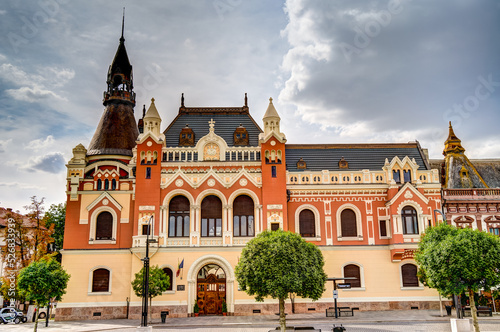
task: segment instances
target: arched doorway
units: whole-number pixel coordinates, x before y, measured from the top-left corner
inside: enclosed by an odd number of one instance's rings
[[[207,264],[200,269],[197,276],[197,300],[200,310],[200,314],[211,315],[215,315],[222,314],[222,305],[223,301],[226,301],[226,275],[223,269],[219,265],[213,264]]]

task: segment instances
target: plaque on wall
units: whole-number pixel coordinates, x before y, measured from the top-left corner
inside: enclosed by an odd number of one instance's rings
[[[185,285],[177,285],[177,291],[185,291]]]

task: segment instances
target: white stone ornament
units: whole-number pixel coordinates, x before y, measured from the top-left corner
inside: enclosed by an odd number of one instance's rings
[[[147,144],[148,147],[152,146],[152,142],[150,141],[148,141]]]
[[[275,146],[276,144],[276,142],[274,140],[270,142],[271,146]]]
[[[108,199],[104,199],[102,202],[103,205],[108,205],[109,204],[109,200]]]
[[[209,179],[207,182],[208,186],[212,187],[215,186],[215,180],[213,179]]]
[[[175,185],[178,187],[179,187],[183,186],[184,182],[182,179],[178,179],[175,181]]]
[[[409,191],[405,192],[404,196],[406,199],[410,199],[413,198],[413,194]]]
[[[246,186],[248,183],[247,179],[243,179],[245,178],[241,179],[240,178],[239,184],[242,186]]]

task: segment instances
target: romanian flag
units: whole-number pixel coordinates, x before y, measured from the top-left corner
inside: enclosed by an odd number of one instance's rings
[[[176,273],[176,277],[180,277],[179,276],[181,272],[181,269],[183,269],[184,259],[183,259],[179,265],[178,263],[178,269]]]

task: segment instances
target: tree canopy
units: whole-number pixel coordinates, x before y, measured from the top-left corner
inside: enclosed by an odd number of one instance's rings
[[[59,252],[63,247],[63,243],[64,235],[65,223],[66,205],[64,202],[59,204],[52,204],[49,209],[45,214],[43,219],[45,226],[49,228],[49,229],[53,228],[53,232],[51,236],[54,241],[54,250]],[[60,262],[61,255],[58,253],[57,257]]]
[[[66,292],[67,283],[70,277],[57,261],[50,256],[46,256],[38,261],[33,262],[19,272],[18,283],[19,292],[29,301],[34,301],[37,307],[41,307],[45,306],[51,301],[60,301],[62,297]],[[34,329],[36,332],[38,320],[38,317],[37,317]]]
[[[292,293],[304,298],[319,299],[325,290],[325,285],[327,277],[323,270],[324,260],[322,253],[314,244],[306,242],[301,236],[287,231],[278,230],[263,232],[253,239],[249,241],[243,250],[235,271],[240,288],[250,295],[254,295],[257,301],[263,301],[264,297],[271,297],[280,300],[280,324],[283,331],[286,325],[284,310],[284,301]]]
[[[421,269],[420,274],[425,277],[427,285],[438,290],[441,294],[446,295],[468,293],[471,305],[471,310],[475,328],[479,331],[473,294],[481,289],[488,290],[500,284],[500,238],[491,234],[477,230],[467,229],[458,229],[444,223],[434,227],[428,228],[421,239],[418,251],[415,258]]]
[[[162,269],[157,266],[149,266],[149,283],[148,296],[150,300],[150,308],[151,306],[152,298],[160,295],[167,290],[170,285],[170,278]],[[144,271],[144,266],[139,272],[135,274],[135,278],[132,282],[132,287],[136,296],[143,297]],[[151,309],[150,314],[151,316]]]

